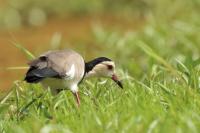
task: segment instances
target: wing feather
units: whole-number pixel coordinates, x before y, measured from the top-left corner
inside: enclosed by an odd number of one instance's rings
[[[51,63],[50,62],[46,56],[42,56],[37,59],[36,59],[29,63],[30,67],[26,74],[25,81],[29,82],[30,83],[37,83],[44,79],[45,78],[52,77],[59,78],[60,76],[58,72],[56,72],[51,66],[47,65]]]

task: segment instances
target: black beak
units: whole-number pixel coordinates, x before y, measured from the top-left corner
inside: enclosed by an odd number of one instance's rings
[[[123,86],[121,82],[115,74],[113,74],[112,79],[119,87],[123,89]]]

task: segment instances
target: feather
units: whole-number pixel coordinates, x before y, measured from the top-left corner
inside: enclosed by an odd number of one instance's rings
[[[51,77],[58,78],[60,77],[58,73],[52,69],[50,68],[44,68],[40,69],[33,67],[31,67],[28,71],[26,75],[25,80],[26,81],[30,83],[37,83],[44,79],[44,78]]]

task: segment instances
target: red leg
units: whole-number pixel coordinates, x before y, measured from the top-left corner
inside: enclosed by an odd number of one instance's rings
[[[75,92],[73,93],[76,99],[78,106],[79,108],[80,104],[80,100],[79,93],[77,92]]]

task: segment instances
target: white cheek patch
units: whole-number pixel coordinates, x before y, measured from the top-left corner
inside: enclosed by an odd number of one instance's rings
[[[68,72],[66,72],[67,77],[70,77],[68,78],[73,79],[75,76],[75,65],[73,64]]]
[[[102,64],[100,64],[96,66],[94,70],[96,72],[97,76],[101,76],[106,77],[110,75],[110,71],[108,70],[106,65]]]

